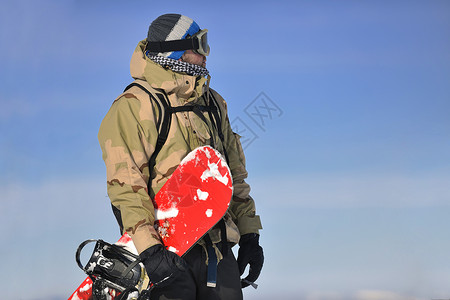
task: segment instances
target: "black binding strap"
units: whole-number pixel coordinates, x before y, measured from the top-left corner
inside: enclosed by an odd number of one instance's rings
[[[82,265],[80,257],[81,252],[84,247],[88,244],[93,242],[97,242],[99,240],[95,239],[88,239],[80,244],[76,252],[76,261],[79,267],[85,272],[86,272],[85,267]]]

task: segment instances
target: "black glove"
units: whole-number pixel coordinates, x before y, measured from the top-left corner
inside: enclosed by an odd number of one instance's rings
[[[237,261],[239,269],[240,275],[242,275],[247,265],[251,266],[250,267],[248,276],[244,279],[241,280],[241,284],[242,288],[244,288],[251,284],[255,282],[260,275],[264,260],[263,250],[259,243],[259,235],[255,233],[251,233],[241,236],[239,243],[240,248],[239,248]]]
[[[166,286],[170,284],[180,273],[186,271],[188,267],[185,261],[180,257],[176,254],[172,252],[167,250],[163,245],[157,244],[147,249],[140,254],[140,257],[144,265],[150,280],[150,282],[159,287]]]

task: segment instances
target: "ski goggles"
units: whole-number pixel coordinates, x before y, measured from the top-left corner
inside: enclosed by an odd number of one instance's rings
[[[207,38],[207,34],[208,30],[206,29],[204,29],[199,31],[191,37],[188,37],[188,39],[192,39],[195,40],[195,38],[198,42],[198,47],[193,49],[192,50],[196,53],[200,54],[201,55],[208,56],[210,52],[210,49]]]
[[[164,41],[152,42],[148,41],[146,47],[146,51],[161,53],[166,52],[177,51],[192,50],[196,53],[201,55],[208,56],[210,52],[210,48],[207,39],[207,28],[199,31],[193,35],[181,40]]]

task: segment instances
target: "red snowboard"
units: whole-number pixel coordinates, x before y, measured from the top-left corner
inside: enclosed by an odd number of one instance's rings
[[[181,256],[197,243],[226,213],[231,199],[233,190],[231,174],[226,162],[219,152],[207,145],[194,150],[185,157],[166,183],[156,195],[154,201],[156,219],[155,223],[160,236],[167,249]],[[85,300],[92,299],[92,280],[88,277],[69,298],[69,300]],[[117,243],[126,246],[132,252],[138,254],[131,239],[126,232]],[[111,294],[111,299],[115,299],[115,295]]]

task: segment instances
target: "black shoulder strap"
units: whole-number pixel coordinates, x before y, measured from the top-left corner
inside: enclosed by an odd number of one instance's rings
[[[156,93],[156,99],[146,88],[139,84],[135,82],[133,82],[125,88],[124,92],[134,86],[139,88],[148,94],[149,98],[156,104],[159,112],[159,117],[156,123],[158,134],[157,142],[153,153],[149,160],[149,171],[153,168],[155,164],[156,158],[166,141],[169,133],[172,111],[171,113],[171,108],[172,108],[164,91],[161,90],[160,92]]]
[[[224,135],[222,129],[222,117],[220,113],[221,111],[217,102],[212,92],[208,94],[210,94],[210,99],[208,99],[210,108],[211,107],[215,107],[215,109],[211,109],[210,115],[210,119],[212,119],[211,113],[214,116],[215,124],[218,134],[223,146],[223,149],[226,161],[229,163],[229,158],[226,149],[226,147],[224,139]]]
[[[162,90],[158,93],[156,93],[157,99],[144,87],[138,83],[134,82],[125,88],[125,91],[134,86],[139,88],[148,94],[151,100],[157,104],[160,118],[157,121],[158,137],[155,149],[149,161],[149,169],[153,168],[156,158],[166,141],[169,133],[170,125],[173,113],[191,111],[195,113],[205,122],[207,121],[201,113],[204,112],[208,112],[215,126],[222,144],[224,144],[224,137],[221,124],[222,124],[221,111],[214,96],[210,92],[210,98],[207,106],[199,105],[189,105],[174,107],[172,107],[164,91]],[[224,153],[228,163],[228,157],[224,146]]]
[[[210,99],[208,99],[209,103],[210,108],[211,107],[210,117],[212,120],[211,116],[211,112],[214,117],[215,123],[215,125],[217,130],[220,138],[223,143],[224,141],[224,137],[221,124],[222,124],[222,119],[220,113],[221,112],[216,99],[215,98],[212,92],[210,93]]]
[[[137,82],[133,82],[124,89],[124,93],[131,88],[136,87],[140,89],[146,93],[149,97],[152,102],[155,103],[158,110],[159,116],[156,121],[156,125],[158,132],[158,136],[156,145],[155,150],[149,160],[148,164],[150,175],[153,168],[155,164],[156,158],[165,143],[167,139],[170,127],[171,118],[171,114],[170,110],[171,106],[164,91],[160,91],[156,93],[156,97],[151,93],[143,86]],[[123,223],[120,210],[111,203],[112,210],[115,217],[119,225],[121,234],[123,234],[124,230]],[[150,191],[151,183],[151,177],[148,183],[148,191]]]
[[[209,113],[210,113],[210,119],[212,119],[212,115],[214,116],[215,124],[218,134],[223,146],[224,155],[227,162],[229,165],[229,158],[226,149],[222,127],[222,118],[220,113],[221,111],[217,102],[212,92],[208,94],[210,94],[210,99],[208,99],[210,107],[214,107],[216,109],[211,109]],[[218,224],[220,229],[222,245],[221,250],[223,257],[227,257],[228,253],[226,227],[225,221],[223,217]]]

